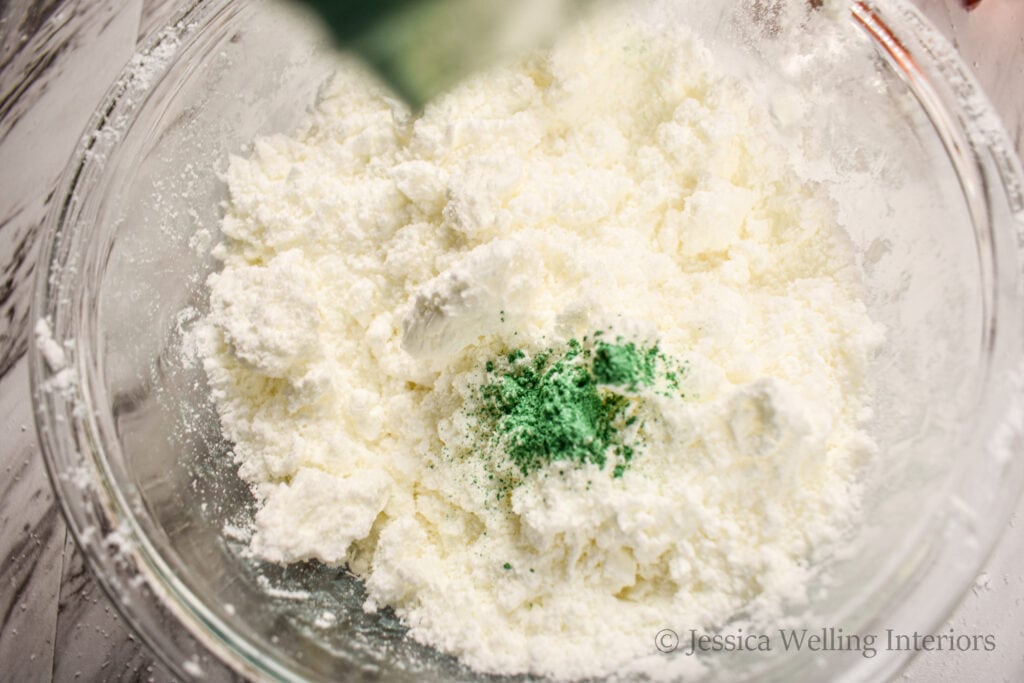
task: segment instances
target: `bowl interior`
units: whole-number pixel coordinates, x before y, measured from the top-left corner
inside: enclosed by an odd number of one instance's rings
[[[188,333],[206,310],[205,278],[218,267],[209,249],[220,240],[219,220],[226,189],[219,176],[231,154],[244,154],[255,136],[294,130],[336,60],[322,36],[304,20],[269,3],[210,0],[190,15],[193,24],[170,43],[167,65],[141,62],[134,68],[155,73],[142,97],[114,99],[112,111],[128,111],[128,122],[71,183],[43,302],[59,338],[74,338],[84,403],[94,412],[92,452],[76,454],[99,472],[112,515],[126,520],[157,591],[203,638],[219,642],[238,667],[272,677],[330,680],[344,676],[417,680],[476,678],[456,661],[409,641],[392,613],[363,614],[361,584],[343,569],[308,564],[284,568],[257,562],[246,552],[246,530],[255,504],[222,439],[200,362],[190,350]],[[977,144],[964,129],[961,105],[927,90],[943,77],[925,61],[908,66],[893,58],[894,48],[865,28],[864,12],[882,12],[910,48],[926,46],[902,3],[863,5],[841,24],[839,49],[800,61],[801,46],[788,40],[802,29],[740,20],[743,3],[722,2],[678,9],[679,19],[696,26],[774,115],[780,139],[803,151],[805,181],[826,184],[857,255],[870,312],[887,327],[887,340],[872,369],[875,412],[870,428],[881,448],[865,475],[865,525],[849,538],[849,552],[834,562],[831,584],[811,587],[822,624],[841,624],[849,631],[935,625],[984,554],[984,542],[940,582],[930,608],[910,616],[888,608],[940,562],[964,519],[951,503],[967,471],[983,471],[986,484],[1006,493],[1019,479],[1017,470],[977,453],[1000,416],[996,379],[1017,366],[1020,344],[1017,278],[1019,258],[1006,210],[983,161],[954,151]],[[823,670],[791,653],[775,662],[731,656],[716,663],[724,680],[770,667],[779,676]],[[895,666],[900,653],[881,653],[876,662],[858,661],[858,653],[836,653],[825,667]],[[785,115],[797,92],[812,86],[818,110]],[[72,454],[49,454],[56,471],[74,465]],[[977,538],[984,538],[991,520],[980,520]]]

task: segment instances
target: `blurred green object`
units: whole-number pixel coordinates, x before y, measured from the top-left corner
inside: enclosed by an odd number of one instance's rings
[[[535,46],[550,38],[562,26],[595,0],[299,0],[313,9],[324,19],[341,46],[360,55],[402,96],[416,109],[472,72],[501,58]]]

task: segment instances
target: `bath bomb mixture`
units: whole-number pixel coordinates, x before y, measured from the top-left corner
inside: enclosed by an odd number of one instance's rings
[[[250,549],[260,558],[282,564],[312,559],[348,567],[366,582],[368,611],[392,606],[416,640],[454,655],[478,671],[572,678],[607,674],[655,653],[655,635],[663,628],[719,629],[737,618],[765,622],[802,603],[816,568],[858,517],[858,473],[875,449],[861,427],[870,414],[864,386],[866,365],[882,334],[859,298],[853,255],[825,191],[797,177],[788,154],[774,140],[769,115],[685,32],[615,15],[592,18],[547,51],[466,82],[416,116],[356,67],[342,69],[323,89],[306,125],[294,135],[259,138],[249,157],[230,160],[221,271],[209,277],[210,308],[203,334],[204,362],[227,439],[259,502]]]

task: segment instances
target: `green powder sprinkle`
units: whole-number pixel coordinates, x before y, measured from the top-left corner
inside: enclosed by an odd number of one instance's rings
[[[506,562],[503,566],[503,569],[507,571],[512,569],[512,565],[510,563]]]
[[[480,388],[480,404],[475,414],[481,437],[508,458],[519,473],[524,476],[553,462],[566,461],[580,465],[592,463],[604,468],[610,457],[614,457],[613,477],[621,477],[637,451],[631,443],[642,424],[636,425],[644,399],[637,390],[668,386],[677,389],[681,365],[660,352],[657,345],[642,345],[619,338],[613,343],[601,340],[599,331],[592,334],[593,342],[587,345],[573,338],[564,347],[548,349],[528,356],[524,349],[516,349],[495,360],[486,361],[486,381]],[[673,381],[665,380],[668,372],[674,373]]]
[[[617,344],[598,342],[593,365],[593,373],[599,383],[626,387],[635,391],[639,385],[648,386],[653,385],[658,354],[658,348],[654,346],[647,349],[639,349],[634,342],[624,343],[620,337]]]
[[[570,352],[545,368],[544,358],[539,356],[534,362],[513,368],[497,381],[482,388],[484,414],[493,419],[508,455],[524,475],[554,460],[570,460],[604,465],[608,448],[618,441],[617,421],[622,418],[627,405],[626,397],[609,391],[599,391],[595,376],[585,366],[572,362],[576,355]]]

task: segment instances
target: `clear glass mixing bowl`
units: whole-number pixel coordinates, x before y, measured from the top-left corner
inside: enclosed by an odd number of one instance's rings
[[[182,352],[182,337],[207,305],[202,283],[217,264],[210,258],[225,190],[217,172],[259,134],[293,130],[333,65],[324,41],[310,25],[271,3],[206,0],[194,4],[138,54],[97,111],[66,173],[50,217],[36,283],[35,308],[64,354],[33,352],[31,366],[37,425],[49,472],[72,531],[95,573],[129,622],[179,676],[292,680],[469,680],[478,678],[452,659],[410,642],[394,615],[362,613],[360,584],[343,570],[311,564],[280,569],[253,561],[236,531],[252,513],[252,496],[236,476],[218,427],[201,369]],[[932,633],[963,593],[1001,531],[1024,480],[1021,392],[1024,331],[1024,205],[1019,164],[986,101],[952,50],[906,1],[874,0],[845,6],[852,40],[815,61],[778,45],[785,16],[765,10],[760,31],[740,31],[732,20],[746,3],[680,3],[680,12],[753,84],[786,135],[795,84],[815,83],[821,125],[801,133],[807,146],[820,150],[823,179],[845,198],[839,207],[865,274],[870,312],[888,327],[888,342],[872,367],[877,410],[870,427],[882,448],[877,462],[866,473],[865,523],[834,563],[831,583],[808,587],[818,622],[854,633]],[[776,680],[883,679],[897,672],[912,652],[883,650],[871,658],[856,652],[713,656],[711,678]],[[330,629],[316,623],[325,610],[339,616]]]

